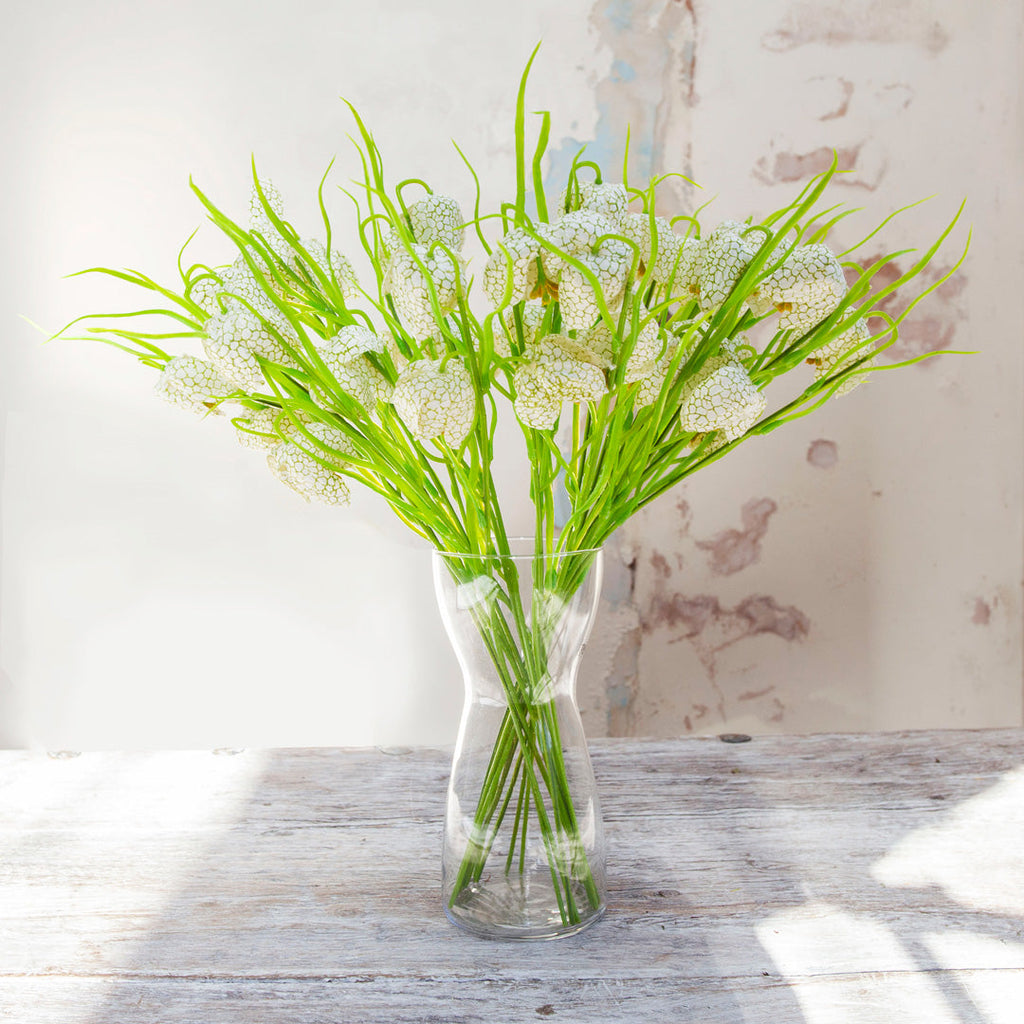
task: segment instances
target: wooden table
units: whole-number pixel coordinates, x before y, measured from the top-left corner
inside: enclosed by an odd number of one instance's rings
[[[681,1022],[1020,1024],[1024,1019],[1024,731],[991,731],[759,738],[736,744],[713,738],[660,742],[603,740],[592,743],[609,841],[610,909],[604,920],[580,936],[551,943],[516,944],[477,940],[452,928],[440,908],[439,847],[448,759],[445,751],[308,749],[157,753],[0,753],[0,1020],[28,1024],[408,1022]]]

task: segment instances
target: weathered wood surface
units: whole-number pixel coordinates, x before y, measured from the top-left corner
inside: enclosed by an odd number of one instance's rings
[[[553,1021],[877,1024],[1020,1024],[1024,1019],[1024,731],[990,731],[759,738],[736,746],[713,739],[593,742],[609,843],[610,909],[604,921],[578,937],[544,944],[493,943],[467,937],[447,923],[440,906],[439,849],[448,756],[445,751],[299,750],[49,755],[0,752],[0,1020],[28,1024],[341,1024]]]

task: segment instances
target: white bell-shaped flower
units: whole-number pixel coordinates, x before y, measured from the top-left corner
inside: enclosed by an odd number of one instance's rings
[[[520,321],[522,329],[524,350],[528,350],[535,343],[545,315],[545,307],[539,302],[525,302],[521,308]],[[494,329],[494,349],[496,354],[506,359],[511,357],[512,351],[509,341],[509,336],[518,343],[518,337],[513,308],[509,307],[504,311],[502,318],[508,331],[508,336],[500,329]]]
[[[390,399],[399,417],[416,439],[424,441],[440,436],[453,448],[461,445],[472,427],[476,409],[476,395],[471,375],[458,359],[449,359],[442,369],[441,360],[421,360],[410,363],[400,372]]]
[[[617,233],[615,224],[608,217],[590,210],[580,210],[567,214],[552,224],[540,226],[537,233],[552,245],[574,257],[591,254],[602,236]],[[541,248],[541,258],[545,274],[550,278],[557,279],[559,273],[566,264],[561,255],[547,248]]]
[[[616,311],[620,306],[633,253],[628,244],[618,239],[606,239],[591,253],[577,254],[576,259],[590,270],[596,277],[606,304],[610,311]],[[583,330],[593,325],[601,314],[596,291],[587,276],[575,267],[565,264],[560,272],[558,294],[564,328],[568,330]]]
[[[539,429],[551,429],[557,419],[563,402],[600,401],[607,391],[607,382],[597,356],[584,346],[563,335],[547,335],[531,347],[527,361],[516,370],[513,376],[513,384],[516,394],[513,407],[523,424]]]
[[[277,408],[264,407],[257,410],[249,411],[246,416],[236,419],[234,423],[237,439],[242,447],[258,450],[271,450],[283,441],[282,435],[288,435],[294,433],[296,429],[292,421]]]
[[[485,265],[483,279],[484,291],[492,306],[496,308],[502,306],[508,290],[508,303],[515,304],[530,298],[537,285],[537,260],[540,253],[540,245],[522,229],[514,229],[498,240]]]
[[[192,356],[185,355],[171,358],[161,372],[156,385],[156,392],[168,402],[181,408],[203,415],[216,411],[218,403],[235,390],[235,386],[223,377],[212,363]]]
[[[744,367],[727,356],[718,356],[708,359],[695,376],[686,383],[681,390],[680,423],[685,430],[697,433],[722,432],[725,440],[731,441],[741,436],[756,423],[766,408],[765,396],[752,382]]]
[[[695,268],[698,284],[700,307],[705,310],[715,309],[723,304],[743,273],[757,254],[758,249],[767,236],[763,231],[735,221],[725,221],[715,228],[703,242],[697,255]]]
[[[307,501],[317,500],[327,504],[346,505],[350,502],[350,491],[345,479],[341,474],[330,468],[324,462],[342,465],[342,461],[331,459],[327,453],[317,450],[318,458],[312,455],[293,440],[282,441],[271,449],[267,457],[268,466],[277,477]]]
[[[291,245],[273,223],[264,206],[254,181],[250,194],[249,230],[261,235],[268,246],[282,261],[287,262],[295,255]],[[281,194],[269,180],[260,179],[260,187],[268,205],[279,220],[283,220],[284,208]]]
[[[796,248],[780,267],[761,281],[757,291],[757,305],[751,305],[755,312],[765,311],[773,306],[780,312],[778,328],[805,333],[822,321],[839,305],[848,288],[842,268],[829,248],[822,244],[816,243]]]
[[[435,248],[431,253],[426,245],[413,244],[408,252],[400,243],[393,248],[384,281],[384,289],[391,294],[403,326],[416,340],[432,336],[437,330],[427,279],[420,265],[421,262],[434,285],[440,310],[443,315],[456,307],[462,269],[460,264],[457,269],[446,250]]]
[[[826,344],[814,350],[806,361],[815,366],[815,380],[822,380],[850,367],[854,363],[868,355],[870,347],[863,344],[871,337],[871,331],[865,319],[860,319],[851,327]],[[869,378],[868,372],[859,372],[844,380],[835,393],[836,396],[847,394]],[[872,357],[858,367],[858,371],[865,371],[877,365],[877,357]]]
[[[294,362],[279,339],[263,325],[259,318],[246,310],[237,309],[211,317],[205,323],[203,344],[207,355],[223,377],[243,390],[252,391],[264,390],[265,382],[257,355],[269,361],[291,366]]]
[[[328,254],[326,247],[319,239],[303,239],[302,245],[323,271],[333,278],[346,301],[355,298],[359,291],[358,281],[353,266],[345,255],[334,249]],[[300,266],[306,261],[300,254],[294,253],[291,262],[292,267]]]
[[[444,244],[457,253],[462,249],[464,236],[464,221],[461,209],[455,199],[444,195],[432,194],[408,207],[408,215],[413,235],[417,243],[428,247],[436,243]]]
[[[219,297],[224,287],[223,283],[217,278],[209,275],[205,275],[193,280],[187,291],[187,297],[206,313],[213,315],[221,312]]]
[[[613,224],[617,230],[621,230],[623,219],[626,215],[629,198],[624,185],[620,183],[599,183],[590,182],[579,185],[579,201],[576,209],[587,210],[607,217]],[[564,211],[566,207],[566,190],[563,190],[559,200],[559,212]]]
[[[391,387],[386,378],[364,357],[367,352],[382,353],[386,351],[387,341],[360,324],[344,326],[336,335],[318,344],[318,351],[325,365],[337,382],[340,388],[366,407],[372,409],[378,400],[389,400],[391,393]],[[315,388],[312,396],[318,403],[329,408],[331,403]]]
[[[658,217],[654,219],[655,232],[652,241],[651,220],[647,213],[629,213],[623,219],[622,233],[638,246],[640,254],[640,260],[637,269],[638,276],[642,276],[654,256],[653,279],[660,283],[672,282],[672,294],[679,294],[688,289],[691,283],[692,272],[688,274],[680,273],[679,265],[684,247],[691,251],[700,244],[695,240],[685,240],[673,230],[668,218]]]

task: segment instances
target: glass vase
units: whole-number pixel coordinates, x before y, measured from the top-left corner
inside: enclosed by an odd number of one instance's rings
[[[442,618],[464,674],[465,701],[449,784],[443,847],[443,888],[446,914],[454,924],[485,938],[544,939],[576,933],[598,919],[605,910],[605,852],[599,803],[575,692],[577,667],[596,612],[602,573],[601,550],[536,554],[532,542],[516,541],[505,555],[434,553],[434,578]]]

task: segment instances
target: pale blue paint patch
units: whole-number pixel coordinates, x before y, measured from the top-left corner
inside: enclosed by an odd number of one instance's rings
[[[626,83],[633,81],[636,76],[636,72],[633,66],[624,60],[616,59],[613,63],[611,70],[612,81]]]
[[[612,684],[607,687],[606,692],[609,703],[612,707],[624,708],[629,707],[633,699],[633,691],[630,686],[623,684]]]
[[[634,19],[633,0],[610,0],[605,9],[604,13],[610,26],[618,32],[625,32],[632,28]]]

